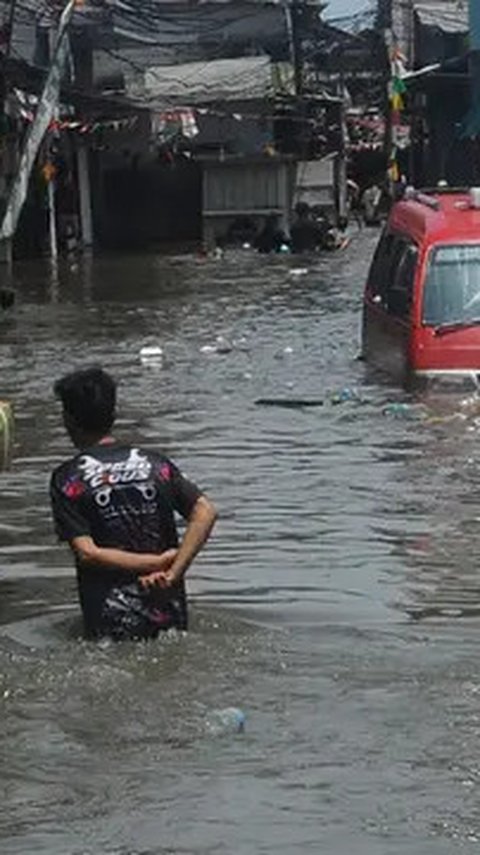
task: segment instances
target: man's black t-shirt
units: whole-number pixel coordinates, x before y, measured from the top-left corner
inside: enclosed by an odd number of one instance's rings
[[[183,476],[177,467],[166,457],[134,447],[112,443],[97,445],[82,452],[56,469],[52,475],[50,493],[56,530],[60,540],[69,541],[78,536],[90,536],[97,546],[115,548],[142,553],[158,553],[179,545],[174,512],[187,519],[201,494],[197,486]],[[136,574],[102,567],[83,567],[77,563],[77,572],[80,600],[87,632],[92,635],[110,634],[118,637],[155,634],[158,630],[172,626],[186,628],[186,602],[183,584],[171,592],[156,590],[146,593],[139,586]]]

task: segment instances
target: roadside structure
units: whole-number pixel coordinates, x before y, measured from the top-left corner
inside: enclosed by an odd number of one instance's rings
[[[70,49],[59,107],[41,150],[15,240],[17,254],[38,254],[48,246],[48,221],[53,219],[60,248],[71,252],[77,247],[140,247],[162,242],[210,241],[225,230],[237,216],[253,216],[256,222],[271,213],[278,214],[286,227],[300,185],[298,175],[306,176],[305,164],[323,162],[323,167],[306,170],[317,177],[309,189],[334,217],[344,214],[346,193],[346,90],[338,75],[311,80],[312,53],[327,31],[321,15],[325,3],[305,0],[289,3],[261,0],[190,2],[186,0],[158,0],[147,7],[129,1],[108,3],[90,0],[76,12],[70,30]],[[15,11],[10,29],[11,3],[0,3],[6,25],[3,60],[4,122],[0,184],[0,205],[6,195],[17,165],[23,134],[34,116],[50,56],[52,37],[58,18],[58,7],[47,0],[43,6],[29,0]]]
[[[380,0],[379,23],[385,34],[392,70],[390,81],[390,125],[394,136],[396,127],[401,126],[400,139],[404,146],[395,145],[395,139],[391,139],[391,160],[395,162],[397,179],[403,172],[409,181],[417,185],[430,186],[442,180],[453,186],[463,186],[480,181],[480,165],[477,138],[480,131],[480,111],[475,94],[478,88],[475,84],[470,43],[469,3],[465,0],[424,0],[407,4],[398,0]],[[470,9],[479,10],[473,0]],[[399,66],[401,80],[396,76]]]

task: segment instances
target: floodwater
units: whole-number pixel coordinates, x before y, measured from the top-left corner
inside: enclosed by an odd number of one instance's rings
[[[17,267],[18,306],[0,330],[0,396],[15,401],[18,440],[12,470],[0,475],[0,742],[1,749],[0,850],[3,855],[231,855],[351,855],[437,855],[478,848],[480,837],[480,517],[476,410],[458,399],[445,404],[423,399],[423,419],[382,412],[387,402],[408,400],[404,392],[369,374],[358,356],[362,285],[376,234],[357,235],[345,253],[313,259],[261,258],[246,252],[215,261],[154,257],[102,259],[61,271],[56,283],[41,264]],[[52,380],[68,367],[100,361],[120,379],[121,415],[118,433],[165,450],[213,497],[222,513],[214,539],[190,573],[192,632],[146,644],[92,644],[80,640],[75,585],[68,552],[54,542],[47,491],[50,468],[70,452],[51,393]],[[244,734],[217,733],[207,725],[213,709],[239,706],[247,716]],[[256,406],[255,399],[266,396],[324,398],[324,406],[299,410]],[[163,366],[140,363],[140,349],[158,343],[166,352]],[[219,334],[235,343],[230,354],[202,352]],[[361,399],[332,404],[332,394],[356,387]]]

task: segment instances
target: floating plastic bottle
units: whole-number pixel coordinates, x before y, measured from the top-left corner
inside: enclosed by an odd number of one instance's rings
[[[143,364],[151,363],[158,365],[163,362],[164,354],[163,350],[160,346],[156,345],[149,345],[141,348],[140,353],[140,359]]]
[[[294,278],[305,276],[309,273],[309,269],[307,268],[293,268],[289,270],[289,275]]]
[[[215,348],[217,353],[222,354],[227,354],[231,352],[233,348],[231,343],[222,335],[217,336]]]
[[[241,709],[234,707],[228,707],[223,709],[213,710],[207,715],[206,723],[207,731],[213,735],[239,734],[244,732],[246,720],[246,716]]]

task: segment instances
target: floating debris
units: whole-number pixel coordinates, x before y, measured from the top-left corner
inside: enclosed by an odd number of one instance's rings
[[[246,718],[245,714],[240,708],[232,707],[228,707],[224,709],[214,710],[207,715],[206,722],[207,730],[210,734],[218,736],[229,734],[236,734],[243,733],[245,729]]]
[[[205,345],[200,348],[200,352],[204,354],[218,354],[223,355],[231,353],[233,349],[233,345],[222,335],[217,336],[215,344]]]
[[[164,358],[164,352],[161,346],[155,345],[148,346],[144,346],[140,351],[140,358],[143,363],[153,363],[158,365],[162,363]]]
[[[422,405],[412,405],[407,403],[397,402],[392,402],[384,406],[382,412],[384,416],[408,420],[420,420],[425,419],[429,416],[426,410]]]
[[[258,398],[254,403],[258,406],[284,407],[289,408],[316,407],[323,406],[324,402],[322,399],[316,398],[312,399],[304,398],[299,398],[295,399],[289,398]]]
[[[294,350],[292,346],[285,346],[283,349],[279,350],[274,354],[274,358],[280,360],[284,359],[286,357],[291,356],[294,352]]]
[[[216,352],[220,354],[226,354],[230,353],[233,349],[232,345],[227,339],[220,335],[216,340]]]
[[[233,347],[241,351],[246,352],[249,350],[249,344],[248,340],[245,336],[241,336],[240,338],[233,341]]]
[[[353,401],[358,403],[362,401],[359,391],[353,388],[346,387],[337,392],[332,394],[330,400],[333,405],[343,404],[344,403]]]

